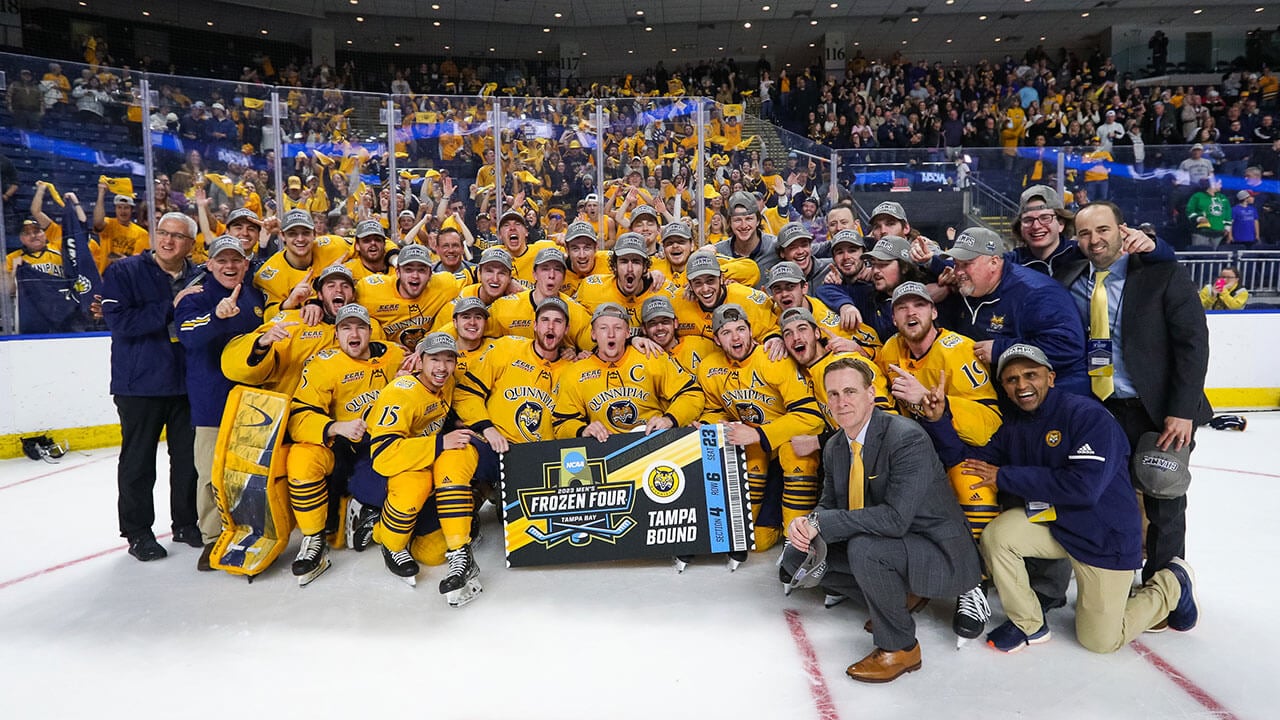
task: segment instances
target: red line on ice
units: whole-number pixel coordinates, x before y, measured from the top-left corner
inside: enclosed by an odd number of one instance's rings
[[[81,464],[61,468],[29,478],[5,485],[0,485],[0,490],[4,490],[58,474],[90,465],[99,462],[116,457],[117,455],[113,454],[90,460]]]
[[[1141,642],[1136,640],[1130,643],[1138,653],[1142,657],[1177,685],[1195,700],[1221,720],[1237,720],[1239,719],[1206,691]]]
[[[100,551],[96,553],[68,561],[9,580],[0,582],[0,591],[10,587],[35,578],[91,560],[123,550],[128,549],[126,544]],[[160,539],[170,537],[173,533],[166,533],[156,537]]]
[[[792,609],[786,609],[784,614],[794,642],[803,659],[809,682],[811,694],[820,717],[824,720],[840,720],[818,662],[815,650],[807,636],[798,612]]]
[[[1274,478],[1280,478],[1280,474],[1269,473],[1253,471],[1208,466],[1190,465],[1195,469],[1203,469],[1240,474]]]

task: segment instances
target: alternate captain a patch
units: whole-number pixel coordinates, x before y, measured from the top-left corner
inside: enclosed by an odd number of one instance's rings
[[[1045,436],[1045,441],[1048,446],[1052,448],[1058,446],[1062,439],[1062,433],[1058,430],[1050,430]]]

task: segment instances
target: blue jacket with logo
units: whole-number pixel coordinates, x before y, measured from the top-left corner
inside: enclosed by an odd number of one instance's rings
[[[998,466],[997,488],[1029,501],[1053,503],[1057,518],[1047,525],[1052,535],[1073,558],[1091,566],[1114,570],[1133,570],[1142,565],[1142,521],[1129,474],[1130,445],[1121,427],[1099,401],[1050,388],[1042,405],[1030,414],[1017,409],[1006,411],[1003,423],[984,448],[965,445],[955,433],[949,409],[938,422],[921,422],[934,442],[944,466],[949,467],[970,457]]]
[[[955,293],[943,303],[939,314],[955,318],[955,331],[978,342],[992,339],[992,368],[996,366],[999,356],[1010,346],[1017,343],[1033,344],[1044,351],[1057,375],[1056,385],[1068,392],[1085,395],[1091,394],[1086,364],[1085,333],[1079,313],[1069,292],[1055,280],[1037,271],[1005,262],[1000,282],[992,292],[982,297],[964,297]]]
[[[206,278],[203,292],[184,297],[177,306],[175,313],[179,339],[186,352],[187,387],[191,408],[192,424],[197,427],[218,427],[233,383],[224,376],[221,365],[221,354],[226,344],[236,336],[252,332],[262,324],[265,301],[262,293],[252,283],[253,275],[247,274],[237,299],[240,314],[224,319],[218,318],[215,311],[217,304],[232,293],[212,278]]]
[[[184,352],[178,340],[174,322],[173,283],[184,286],[196,277],[197,267],[186,261],[182,274],[176,281],[156,263],[152,250],[111,262],[104,275],[102,308],[106,324],[111,334],[111,394],[126,396],[174,396],[187,394]]]

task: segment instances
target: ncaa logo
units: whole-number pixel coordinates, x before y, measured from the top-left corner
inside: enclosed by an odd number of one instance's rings
[[[564,457],[562,465],[565,470],[572,475],[576,475],[582,472],[586,469],[586,459],[579,451],[574,451],[569,453]]]
[[[667,461],[658,461],[647,468],[643,476],[643,489],[647,497],[654,502],[660,504],[670,504],[681,497],[685,484],[685,478],[680,467]]]

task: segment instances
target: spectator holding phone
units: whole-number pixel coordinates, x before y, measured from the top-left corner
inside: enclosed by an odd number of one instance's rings
[[[1203,308],[1207,310],[1240,310],[1246,305],[1249,295],[1249,291],[1239,285],[1239,271],[1234,266],[1227,266],[1221,270],[1217,279],[1210,285],[1203,286],[1199,294]]]

